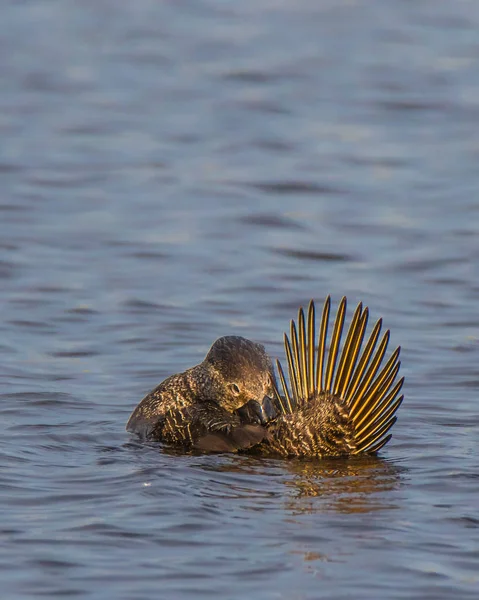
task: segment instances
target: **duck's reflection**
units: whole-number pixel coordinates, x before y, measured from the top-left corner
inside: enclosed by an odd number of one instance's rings
[[[148,496],[157,495],[162,498],[164,494],[166,476],[170,491],[188,490],[187,496],[194,499],[195,516],[202,515],[203,507],[209,519],[212,510],[221,515],[238,511],[238,518],[246,519],[252,528],[261,530],[260,547],[280,549],[294,560],[299,557],[305,569],[316,574],[321,571],[320,563],[348,561],[352,553],[363,547],[363,542],[390,521],[390,511],[400,507],[401,499],[397,491],[402,486],[406,469],[396,463],[377,457],[358,457],[346,459],[300,460],[273,459],[235,454],[201,455],[181,452],[177,449],[166,449],[159,444],[148,445],[150,452],[145,453],[144,443],[141,456],[144,460],[141,470],[150,483],[157,476],[161,483],[147,487]]]
[[[366,513],[397,508],[394,495],[390,493],[400,487],[404,468],[390,461],[372,456],[362,456],[351,458],[340,458],[301,460],[270,459],[237,454],[205,455],[186,453],[180,449],[165,447],[156,443],[150,443],[157,467],[159,449],[164,458],[183,457],[182,467],[193,467],[211,473],[223,474],[208,484],[208,493],[216,497],[253,499],[263,498],[264,502],[256,503],[255,510],[265,510],[278,507],[278,500],[290,515],[318,513],[331,511],[339,513]],[[145,442],[140,446],[144,454]],[[197,492],[206,495],[205,489]]]
[[[388,495],[384,493],[399,487],[400,483],[400,469],[387,461],[373,457],[363,457],[351,459],[332,459],[313,462],[306,462],[294,461],[287,463],[286,467],[293,476],[284,483],[292,491],[286,503],[288,508],[293,512],[312,512],[330,510],[343,513],[362,513],[395,508],[395,504]]]
[[[281,497],[290,516],[295,514],[331,511],[343,513],[362,513],[397,508],[389,492],[398,488],[401,483],[402,468],[386,460],[375,457],[362,457],[345,459],[301,460],[275,460],[236,456],[234,460],[230,460],[202,465],[204,469],[248,476],[247,481],[255,487],[255,482],[260,484],[264,493],[264,478],[270,479],[271,483],[269,487],[272,497]]]
[[[350,459],[333,459],[312,461],[255,459],[237,456],[236,459],[214,466],[210,464],[209,469],[224,472],[242,486],[242,498],[251,500],[251,511],[279,511],[282,515],[278,535],[290,555],[301,557],[307,572],[318,574],[319,563],[349,560],[350,545],[343,540],[347,539],[355,546],[354,539],[369,535],[371,523],[377,522],[376,517],[370,518],[366,516],[400,507],[396,503],[397,495],[392,493],[401,486],[404,468],[378,457],[361,457]]]

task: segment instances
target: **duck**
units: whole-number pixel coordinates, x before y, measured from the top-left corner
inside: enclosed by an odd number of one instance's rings
[[[264,411],[262,403],[265,397],[270,397],[273,392],[274,373],[272,362],[263,345],[240,336],[223,336],[215,341],[201,363],[180,373],[171,375],[145,396],[132,412],[126,426],[127,431],[143,439],[162,442],[166,444],[206,452],[233,452],[246,449],[261,442],[268,433],[263,426],[269,418]]]
[[[400,393],[405,378],[398,379],[400,346],[385,360],[391,332],[387,330],[380,339],[382,319],[378,320],[366,340],[369,309],[358,303],[343,340],[347,300],[344,296],[339,303],[328,345],[328,333],[332,302],[329,295],[325,300],[316,339],[316,307],[312,299],[306,312],[300,306],[297,322],[290,321],[290,335],[283,334],[289,382],[280,361],[276,361],[279,385],[270,359],[263,345],[239,336],[225,336],[214,342],[202,363],[182,373],[170,376],[145,397],[134,410],[127,423],[127,430],[146,438],[202,452],[241,452],[269,457],[300,458],[352,457],[363,454],[375,456],[391,439],[390,430],[397,419],[396,413],[404,398]]]

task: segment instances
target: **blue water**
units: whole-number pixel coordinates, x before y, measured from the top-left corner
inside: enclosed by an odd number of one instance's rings
[[[283,1],[88,2],[35,0],[3,2],[0,23],[0,382],[2,433],[0,441],[0,577],[2,598],[177,599],[203,598],[272,600],[355,599],[476,599],[479,592],[479,198],[479,4],[475,2]],[[392,346],[401,345],[406,397],[391,441],[378,460],[308,462],[272,460],[243,456],[186,456],[136,441],[123,430],[129,414],[143,395],[168,375],[200,362],[212,342],[221,335],[240,334],[264,343],[272,356],[283,358],[282,334],[300,304],[348,295],[350,309],[361,299],[392,330]]]

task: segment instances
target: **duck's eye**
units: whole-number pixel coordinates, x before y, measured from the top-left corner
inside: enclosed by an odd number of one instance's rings
[[[236,396],[237,396],[241,393],[240,390],[239,386],[237,384],[233,383],[234,384],[230,384],[230,386],[229,386],[232,393]]]

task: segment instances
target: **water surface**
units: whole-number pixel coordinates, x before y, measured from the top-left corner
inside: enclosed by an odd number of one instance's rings
[[[474,2],[247,1],[239,3],[210,1],[121,3],[35,0],[4,3],[0,25],[0,388],[3,434],[0,440],[0,565],[3,598],[74,597],[97,599],[203,598],[255,599],[477,598],[479,587],[479,409],[479,242],[479,135],[478,4]],[[168,375],[200,362],[215,337],[240,334],[264,343],[273,357],[282,357],[281,336],[299,305],[331,293],[336,304],[344,293],[352,306],[361,299],[392,331],[392,345],[401,345],[406,395],[392,439],[379,460],[299,462],[230,455],[189,457],[136,441],[123,430],[129,414],[143,395]]]

